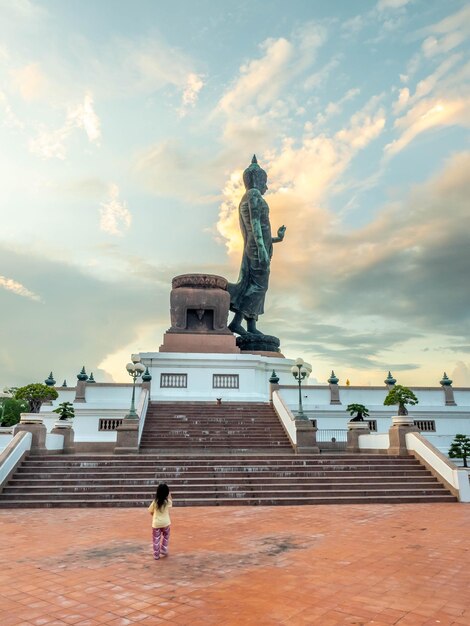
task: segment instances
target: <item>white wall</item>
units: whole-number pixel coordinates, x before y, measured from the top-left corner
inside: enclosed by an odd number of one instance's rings
[[[140,353],[142,363],[148,367],[152,376],[151,391],[151,401],[208,401],[220,397],[226,401],[242,401],[265,402],[269,401],[269,379],[274,368],[281,381],[291,382],[292,376],[290,371],[293,361],[287,359],[246,354],[198,354],[176,353]],[[212,388],[213,380],[213,374],[237,374],[239,378],[239,389],[216,389]],[[160,388],[161,373],[187,374],[187,388]]]

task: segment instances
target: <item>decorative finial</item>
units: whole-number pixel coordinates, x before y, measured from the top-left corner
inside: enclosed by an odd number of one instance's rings
[[[333,370],[332,369],[331,375],[327,382],[330,384],[337,384],[339,381],[338,377],[336,377],[336,376]]]
[[[279,378],[276,373],[274,369],[273,370],[271,376],[269,379],[269,382],[273,384],[277,384],[279,382]]]
[[[77,379],[80,381],[84,381],[88,380],[88,375],[86,374],[85,367],[83,366],[80,372],[77,376]]]
[[[46,378],[44,382],[45,382],[46,385],[51,387],[55,385],[56,382],[53,376],[53,375],[52,371],[51,371],[48,378]]]
[[[96,383],[95,378],[94,380],[93,372],[91,372],[87,382],[90,383]]]
[[[62,384],[62,387],[66,388],[67,386],[67,382],[65,378]]]
[[[251,162],[252,164],[256,164],[258,163],[256,155],[254,154]]]
[[[387,377],[384,381],[385,384],[388,385],[394,385],[396,382],[396,380],[392,375],[390,370]]]
[[[443,386],[451,386],[452,382],[452,380],[448,378],[448,377],[445,371],[441,380],[440,379],[440,384]]]
[[[142,376],[142,381],[145,382],[150,382],[152,379],[152,377],[150,373],[149,374],[148,365],[143,375]]]

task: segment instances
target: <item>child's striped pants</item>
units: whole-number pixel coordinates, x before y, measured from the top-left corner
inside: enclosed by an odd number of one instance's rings
[[[170,533],[170,526],[163,528],[152,528],[154,558],[159,560],[160,554],[165,557],[168,553],[168,548]]]

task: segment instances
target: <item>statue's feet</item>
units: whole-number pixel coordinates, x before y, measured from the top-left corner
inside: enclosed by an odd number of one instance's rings
[[[242,336],[247,334],[247,331],[239,324],[233,322],[228,325],[228,329],[233,333]]]
[[[247,322],[247,330],[249,334],[257,335],[260,336],[264,336],[264,333],[257,329],[256,325],[256,321],[252,319],[248,319]]]

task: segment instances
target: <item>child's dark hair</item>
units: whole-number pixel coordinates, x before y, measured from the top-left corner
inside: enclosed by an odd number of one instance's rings
[[[167,501],[170,491],[168,485],[165,483],[160,483],[157,488],[155,499],[158,509],[162,509],[162,508]]]

